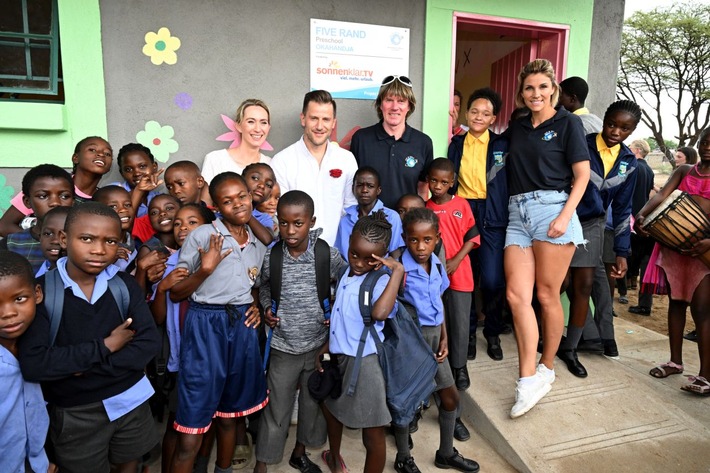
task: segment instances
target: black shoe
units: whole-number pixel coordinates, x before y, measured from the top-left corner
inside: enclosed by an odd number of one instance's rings
[[[460,418],[456,418],[455,423],[454,434],[454,438],[459,441],[466,441],[470,439],[470,432],[463,423]]]
[[[500,343],[500,338],[497,336],[492,336],[490,337],[486,337],[488,344],[487,354],[492,360],[499,361],[503,359],[503,352]]]
[[[294,468],[298,470],[302,473],[322,473],[321,468],[310,460],[306,454],[305,454],[300,457],[295,458],[292,456],[289,460],[289,465]]]
[[[407,460],[401,461],[395,461],[394,468],[397,473],[421,473],[419,469],[415,463],[413,457],[411,456],[406,459]]]
[[[636,306],[632,306],[627,309],[630,313],[639,315],[650,316],[651,314],[651,309],[648,307]]]
[[[684,334],[683,338],[690,341],[698,343],[697,342],[698,337],[696,329],[685,334]]]
[[[454,454],[448,458],[443,457],[437,449],[435,456],[435,466],[442,469],[446,469],[453,468],[463,472],[468,472],[475,473],[479,471],[480,467],[478,463],[473,460],[464,458],[454,447]]]
[[[603,348],[604,346],[603,353],[604,355],[610,358],[618,358],[619,354],[617,345],[614,339],[603,340]]]
[[[454,376],[456,387],[459,391],[467,390],[470,385],[470,380],[468,371],[466,366],[465,366],[461,368],[456,368],[452,371],[454,371]]]
[[[467,353],[467,359],[470,360],[475,360],[476,358],[477,351],[476,342],[476,338],[475,334],[469,337],[469,339]]]
[[[511,324],[506,324],[508,323],[504,324],[503,323],[503,327],[500,333],[501,334],[503,335],[510,334],[513,332],[513,328]]]
[[[584,352],[589,353],[600,354],[604,353],[604,346],[601,339],[596,339],[594,340],[582,340],[578,343],[577,348],[577,352]]]
[[[584,378],[588,376],[588,374],[585,368],[579,361],[577,355],[576,350],[559,350],[557,353],[557,357],[562,360],[566,364],[569,371],[574,375],[581,378]]]

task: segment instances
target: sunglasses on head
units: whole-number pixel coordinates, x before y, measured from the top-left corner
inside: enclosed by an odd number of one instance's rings
[[[405,76],[389,75],[382,80],[381,86],[385,86],[395,81],[396,80],[408,87],[413,87],[412,81],[407,77]]]

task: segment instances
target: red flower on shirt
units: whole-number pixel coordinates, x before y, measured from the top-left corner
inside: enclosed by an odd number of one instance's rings
[[[331,169],[330,172],[330,176],[334,178],[338,178],[342,176],[343,172],[341,169]]]

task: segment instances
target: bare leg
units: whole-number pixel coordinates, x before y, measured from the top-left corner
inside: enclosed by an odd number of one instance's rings
[[[217,443],[217,452],[216,465],[222,468],[230,468],[232,464],[232,460],[236,443],[237,419],[217,417],[215,418],[217,429],[216,433]]]
[[[691,305],[691,313],[696,326],[698,347],[700,362],[700,370],[699,375],[707,379],[710,379],[710,276],[706,276],[695,291]]]
[[[513,317],[516,334],[516,339],[519,356],[519,377],[525,377],[535,375],[536,352],[538,340],[538,327],[532,305],[532,298],[535,279],[535,254],[532,248],[522,248],[515,245],[507,247],[504,251],[504,266],[506,277],[506,295]]]
[[[366,428],[362,429],[362,435],[363,443],[366,449],[366,456],[364,469],[364,473],[382,473],[386,462],[386,450],[385,431],[384,427],[376,427],[372,428]]]
[[[343,425],[330,412],[325,405],[325,403],[321,403],[321,408],[325,418],[330,449],[330,453],[328,459],[328,467],[332,473],[343,473],[339,463]]]
[[[193,469],[194,460],[200,447],[203,435],[201,434],[192,434],[178,433],[177,445],[175,451],[172,463],[172,468],[171,473],[191,473]]]

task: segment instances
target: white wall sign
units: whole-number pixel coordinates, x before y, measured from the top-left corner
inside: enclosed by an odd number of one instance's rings
[[[376,98],[383,78],[389,75],[408,75],[409,59],[409,29],[405,28],[315,19],[311,19],[311,45],[310,50],[311,90],[323,89],[328,91],[336,98],[347,98],[372,100]]]

